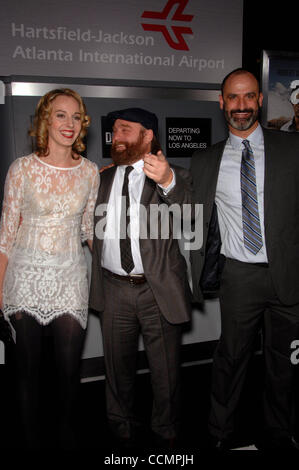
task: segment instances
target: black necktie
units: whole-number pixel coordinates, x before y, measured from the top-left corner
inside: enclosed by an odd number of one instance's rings
[[[242,204],[243,233],[244,239],[244,244],[247,249],[256,255],[263,246],[258,206],[256,183],[255,162],[252,150],[248,140],[243,140],[244,149],[242,153],[241,172],[241,182]]]
[[[121,206],[120,229],[120,247],[121,263],[122,267],[128,274],[132,271],[134,267],[134,263],[132,255],[131,244],[131,240],[127,232],[130,221],[130,217],[128,214],[129,212],[130,202],[128,186],[129,173],[134,169],[132,166],[127,166],[125,172],[124,180],[122,190],[122,202]]]

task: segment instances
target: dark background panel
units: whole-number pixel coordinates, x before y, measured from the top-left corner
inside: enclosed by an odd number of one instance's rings
[[[289,2],[267,2],[259,0],[244,0],[243,31],[243,67],[260,76],[262,50],[299,52],[299,42],[298,31],[299,29],[298,2],[293,1]]]

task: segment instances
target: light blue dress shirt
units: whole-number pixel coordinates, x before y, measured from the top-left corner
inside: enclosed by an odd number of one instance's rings
[[[243,238],[241,185],[240,180],[240,171],[243,146],[242,142],[244,139],[235,135],[230,132],[224,151],[221,162],[216,190],[216,196],[215,201],[217,206],[219,225],[222,243],[221,253],[230,258],[245,262],[255,263],[268,262],[265,241],[264,216],[264,184],[265,166],[264,143],[262,128],[260,125],[246,138],[250,143],[253,153],[255,161],[257,193],[259,213],[263,242],[263,246],[259,252],[255,255],[245,248]]]

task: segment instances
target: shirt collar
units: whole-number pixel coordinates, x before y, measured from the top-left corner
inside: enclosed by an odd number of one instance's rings
[[[253,147],[257,147],[261,145],[263,145],[264,141],[263,130],[262,132],[262,128],[259,123],[257,127],[246,139],[251,143],[249,144]],[[245,139],[229,132],[229,141],[232,146],[235,150],[238,150],[242,148],[242,141]]]
[[[141,157],[141,159],[134,163],[135,164],[129,165],[121,165],[118,167],[121,172],[124,173],[127,166],[131,166],[139,173],[141,173],[143,170],[144,165],[144,161]]]
[[[132,165],[137,172],[140,173],[143,171],[144,164],[144,160],[142,158],[136,162]]]

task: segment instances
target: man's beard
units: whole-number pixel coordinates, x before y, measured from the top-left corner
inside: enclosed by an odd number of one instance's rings
[[[225,118],[229,125],[233,128],[241,131],[250,129],[253,125],[258,119],[259,113],[259,107],[258,105],[258,109],[255,110],[251,108],[247,108],[242,110],[238,109],[232,110],[229,113],[224,107],[224,112]],[[247,118],[241,119],[235,119],[233,115],[238,113],[246,113],[250,114]]]
[[[144,136],[142,132],[141,132],[137,141],[133,143],[129,143],[120,141],[113,143],[111,149],[111,157],[113,161],[116,165],[127,165],[132,164],[141,159],[146,152],[147,148],[143,141]],[[121,145],[120,144],[124,145],[125,149],[121,151],[117,151],[117,145]]]

